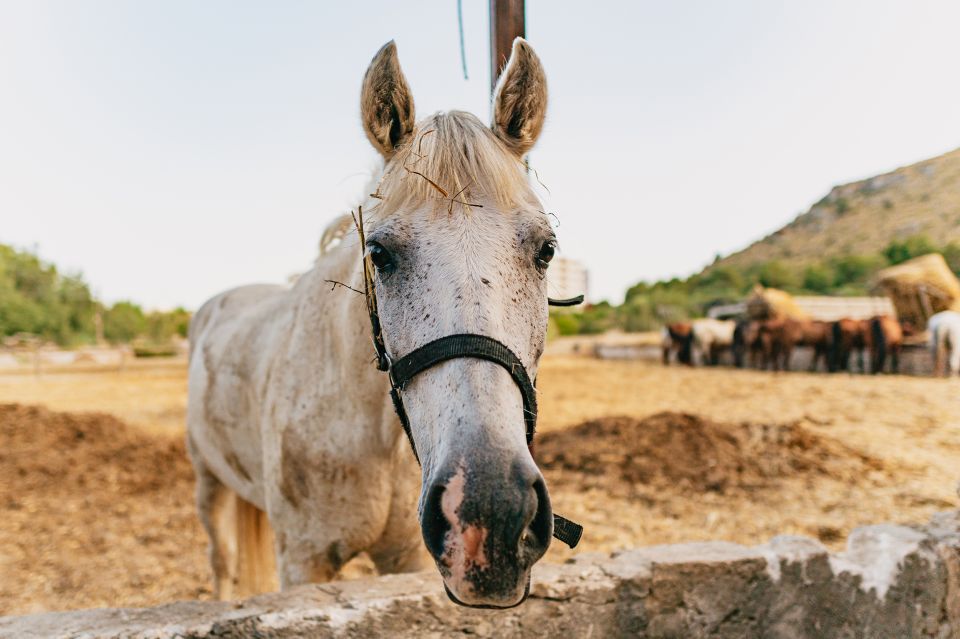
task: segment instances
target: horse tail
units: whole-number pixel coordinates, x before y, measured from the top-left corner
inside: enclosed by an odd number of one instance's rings
[[[226,547],[232,550],[227,559],[230,564],[226,574],[218,579],[218,595],[221,600],[234,599],[277,590],[278,586],[274,544],[274,534],[266,513],[242,498],[233,491],[223,486],[213,515],[216,521],[218,535]]]
[[[830,361],[829,366],[830,371],[834,372],[841,369],[843,345],[842,344],[843,338],[841,326],[839,321],[832,322],[831,332],[832,336],[829,353],[829,357]]]

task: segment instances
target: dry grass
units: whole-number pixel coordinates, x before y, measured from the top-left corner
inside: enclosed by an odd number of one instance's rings
[[[154,359],[129,362],[123,371],[100,369],[90,367],[64,368],[37,376],[28,371],[23,373],[4,372],[0,377],[0,403],[41,404],[53,410],[70,412],[91,411],[110,413],[128,423],[136,425],[151,433],[180,435],[185,429],[186,392],[186,361],[181,359]]]

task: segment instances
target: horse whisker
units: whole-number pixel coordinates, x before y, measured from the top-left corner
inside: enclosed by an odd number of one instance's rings
[[[340,286],[361,295],[364,295],[364,292],[343,283],[338,281],[326,279],[325,282],[332,284],[331,291],[335,290],[337,286]]]
[[[547,216],[552,217],[553,217],[556,222],[556,226],[553,228],[559,228],[560,224],[560,221],[558,217],[555,213],[551,212],[541,211],[537,211]]]
[[[550,190],[540,179],[538,173],[535,168],[531,167],[528,162],[527,168],[533,172],[538,183],[546,190],[548,194],[552,195]]]

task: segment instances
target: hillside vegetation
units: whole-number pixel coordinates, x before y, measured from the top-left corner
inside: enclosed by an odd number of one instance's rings
[[[185,336],[190,314],[182,308],[167,312],[145,313],[138,305],[128,301],[105,305],[94,298],[88,285],[81,276],[61,273],[56,266],[43,261],[33,253],[0,244],[0,337],[28,334],[66,347],[94,343],[98,337],[97,323],[102,325],[102,337],[112,343],[128,342],[140,337],[156,344],[168,341],[175,335]]]
[[[891,242],[917,236],[936,238],[938,244],[960,243],[960,148],[946,154],[867,179],[835,187],[822,199],[786,226],[740,251],[722,259],[710,268],[729,266],[741,269],[765,262],[780,260],[799,266],[848,255],[866,255],[878,253]]]
[[[825,197],[786,226],[738,252],[719,260],[688,278],[654,282],[640,282],[627,290],[624,303],[618,306],[603,302],[576,314],[554,314],[555,325],[561,334],[601,332],[615,327],[627,331],[649,330],[667,322],[703,315],[710,306],[742,299],[756,283],[797,294],[818,295],[868,295],[877,270],[929,252],[941,252],[954,272],[960,274],[960,149],[949,153],[875,177],[835,187]]]

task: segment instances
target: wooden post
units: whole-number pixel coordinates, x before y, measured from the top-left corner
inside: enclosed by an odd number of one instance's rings
[[[516,37],[525,37],[525,15],[524,0],[490,0],[491,69],[491,93],[495,87],[501,71],[509,58],[513,42]]]

